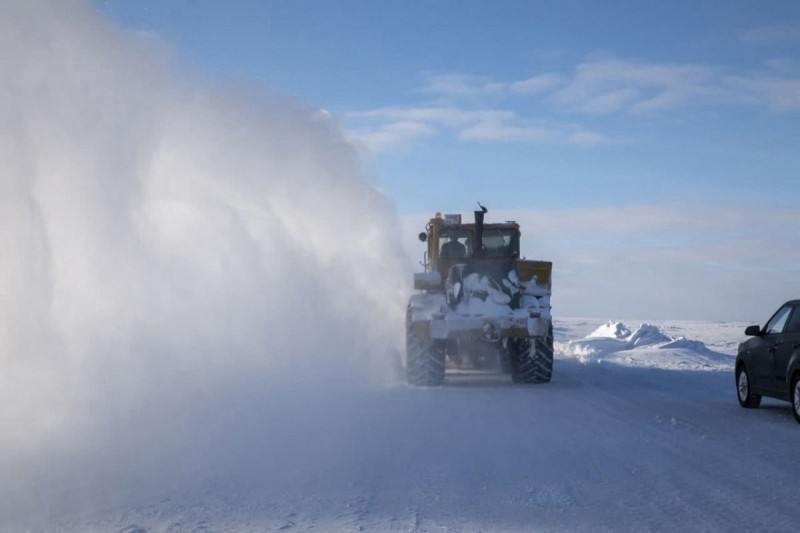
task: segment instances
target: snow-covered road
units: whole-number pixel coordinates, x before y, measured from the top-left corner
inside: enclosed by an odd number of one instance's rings
[[[762,410],[743,410],[735,401],[732,371],[672,370],[569,357],[563,354],[556,362],[553,382],[544,386],[515,386],[502,374],[463,372],[448,374],[445,386],[429,389],[400,387],[340,390],[336,395],[300,396],[288,388],[257,408],[246,402],[227,428],[218,427],[213,435],[197,436],[198,447],[148,470],[147,466],[83,477],[82,484],[104,487],[105,499],[90,490],[93,509],[64,495],[53,497],[37,528],[89,531],[250,531],[254,530],[379,531],[624,531],[705,530],[796,531],[800,524],[800,504],[796,497],[800,466],[796,460],[800,431],[786,403],[765,401]],[[592,323],[560,322],[560,341],[585,335]],[[704,338],[712,349],[727,340],[730,325],[721,325]],[[119,475],[124,494],[109,489]],[[191,470],[204,461],[202,477],[193,477]],[[679,329],[696,333],[691,323]],[[663,357],[686,356],[679,351]]]

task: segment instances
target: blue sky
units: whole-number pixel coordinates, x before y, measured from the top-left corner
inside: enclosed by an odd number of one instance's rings
[[[795,153],[800,143],[800,5],[796,2],[553,2],[371,1],[109,1],[97,2],[98,8],[126,26],[152,32],[172,43],[179,59],[214,75],[255,80],[336,114],[349,132],[369,150],[366,160],[371,178],[389,193],[401,213],[472,208],[477,198],[490,206],[506,208],[528,207],[534,202],[554,208],[709,198],[735,203],[757,201],[787,205],[788,195],[800,192]]]
[[[761,235],[791,244],[800,240],[796,230],[780,226],[788,218],[793,221],[800,192],[800,1],[597,2],[349,1],[233,1],[189,0],[155,1],[96,0],[96,7],[122,26],[154,34],[172,44],[177,61],[217,78],[254,81],[331,112],[362,153],[368,177],[388,194],[403,217],[440,210],[469,212],[478,200],[495,210],[528,210],[536,221],[543,211],[560,220],[575,215],[597,225],[599,213],[629,215],[600,236],[580,229],[556,242],[542,235],[537,244],[546,256],[563,252],[564,277],[575,270],[578,253],[594,249],[600,254],[623,248],[695,250],[699,268],[714,278],[719,248],[741,250],[725,266],[748,270],[758,252],[773,253],[776,263],[757,267],[771,269],[787,280],[800,280],[796,258],[749,241]],[[640,232],[651,212],[670,211],[652,232]],[[721,227],[708,213],[731,214],[736,219]],[[764,301],[780,299],[781,287],[776,282]],[[746,284],[744,274],[719,291]],[[713,249],[696,250],[701,241]],[[690,218],[694,226],[676,223]]]

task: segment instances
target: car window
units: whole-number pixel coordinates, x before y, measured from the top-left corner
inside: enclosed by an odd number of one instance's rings
[[[766,334],[774,334],[783,332],[792,307],[788,306],[784,306],[772,317],[765,327]]]
[[[787,323],[785,328],[785,332],[800,332],[800,306],[794,306],[793,312]]]

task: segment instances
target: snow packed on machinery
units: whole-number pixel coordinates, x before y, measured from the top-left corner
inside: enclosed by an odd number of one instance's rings
[[[412,385],[428,386],[441,384],[444,380],[446,366],[480,368],[498,362],[515,383],[545,383],[551,380],[553,365],[553,335],[550,303],[552,262],[528,260],[520,257],[520,230],[517,222],[484,223],[485,206],[474,212],[474,223],[462,223],[460,214],[435,214],[419,237],[427,246],[423,261],[424,272],[414,274],[414,293],[410,299],[407,311],[406,365],[408,382]]]

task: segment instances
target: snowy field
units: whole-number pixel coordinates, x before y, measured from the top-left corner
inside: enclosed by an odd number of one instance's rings
[[[610,323],[592,319],[562,319],[555,322],[557,356],[553,382],[542,386],[512,385],[506,375],[465,371],[448,374],[445,386],[429,389],[402,386],[323,386],[319,395],[295,384],[260,396],[251,392],[227,404],[232,410],[228,419],[175,444],[169,436],[182,430],[167,419],[159,432],[131,439],[153,449],[101,450],[77,460],[55,477],[45,466],[24,500],[5,483],[2,506],[4,530],[111,531],[429,531],[796,531],[800,525],[797,452],[800,433],[787,404],[767,400],[760,410],[743,410],[736,402],[732,374],[735,349],[746,324],[673,322],[640,327],[638,322]]]

